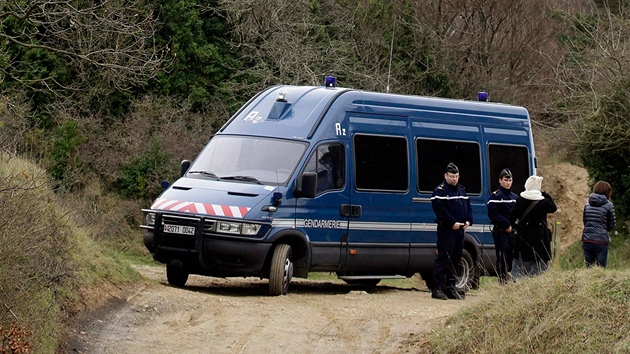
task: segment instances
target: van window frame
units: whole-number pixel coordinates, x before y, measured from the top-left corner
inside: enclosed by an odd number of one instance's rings
[[[408,136],[395,134],[376,134],[359,132],[352,135],[353,170],[354,174],[353,183],[355,190],[363,192],[376,192],[399,193],[401,194],[408,193],[410,186],[410,167],[409,158],[410,154]],[[404,140],[405,152],[406,169],[405,173],[406,185],[404,189],[384,189],[364,188],[366,187],[359,188],[358,183],[358,166],[360,163],[357,158],[357,149],[356,138],[357,136],[376,137],[402,139]]]
[[[341,153],[342,160],[338,166],[341,170],[336,177],[342,180],[342,184],[336,187],[320,189],[320,181],[318,176],[317,196],[327,192],[341,190],[345,189],[347,178],[346,146],[342,143],[338,141],[324,141],[315,146],[308,158],[302,173],[307,172],[313,172],[318,173],[324,171],[320,169],[320,162],[319,149],[325,145],[332,146],[330,145],[339,146],[342,150],[342,155]],[[315,170],[311,168],[312,163],[314,158]]]
[[[416,136],[414,139],[416,178],[416,188],[419,193],[424,194],[432,194],[434,189],[442,182],[444,181],[444,173],[449,161],[454,163],[460,168],[460,175],[466,179],[466,164],[462,163],[461,157],[455,158],[440,158],[438,163],[436,161],[433,169],[437,171],[441,171],[437,177],[434,184],[432,187],[428,186],[430,190],[421,188],[420,181],[421,183],[420,176],[422,172],[428,170],[420,166],[420,152],[418,148],[418,143],[420,140],[431,141],[469,144],[477,146],[478,176],[478,191],[474,190],[471,190],[471,186],[465,183],[459,183],[465,188],[467,195],[474,196],[481,196],[484,192],[483,173],[484,173],[482,164],[483,160],[483,156],[482,147],[479,141],[475,140],[453,139],[440,138],[420,136]]]
[[[488,164],[487,166],[488,170],[488,187],[490,191],[494,191],[499,188],[498,177],[503,168],[509,168],[513,174],[513,178],[512,191],[518,194],[524,190],[524,184],[528,177],[532,175],[532,168],[531,161],[532,161],[530,148],[524,144],[505,143],[495,142],[488,142],[487,147],[487,152],[486,152]],[[520,167],[515,167],[513,163],[505,163],[500,165],[493,169],[494,161],[491,155],[491,149],[493,146],[523,148],[526,153],[526,164],[527,170],[525,174],[523,174]],[[505,159],[509,161],[514,159]],[[504,164],[506,166],[499,167]]]

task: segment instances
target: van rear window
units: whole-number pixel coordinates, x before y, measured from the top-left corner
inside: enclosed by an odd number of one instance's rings
[[[529,166],[529,152],[526,146],[495,144],[488,145],[489,163],[489,174],[490,190],[493,191],[499,188],[498,176],[503,168],[509,168],[513,175],[512,192],[519,193],[524,191],[524,183],[531,174]]]
[[[437,185],[444,180],[444,175],[447,165],[451,162],[455,163],[459,168],[460,174],[459,184],[463,186],[468,194],[476,195],[481,194],[482,188],[481,157],[479,144],[475,142],[429,139],[417,139],[416,144],[418,175],[417,185],[420,192],[431,193]]]

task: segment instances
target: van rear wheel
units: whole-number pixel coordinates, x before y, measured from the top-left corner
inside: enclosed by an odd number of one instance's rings
[[[466,249],[463,249],[462,255],[459,266],[459,273],[456,278],[456,282],[455,286],[460,289],[464,289],[467,290],[472,288],[475,281],[475,277],[477,273],[475,267],[472,256]]]
[[[169,263],[166,267],[167,279],[168,283],[173,286],[179,287],[183,287],[187,281],[189,274],[184,268],[180,267],[174,266]]]
[[[290,246],[286,244],[280,244],[275,247],[271,263],[269,282],[269,292],[271,296],[286,295],[288,292],[289,284],[292,278],[293,272],[292,252]]]

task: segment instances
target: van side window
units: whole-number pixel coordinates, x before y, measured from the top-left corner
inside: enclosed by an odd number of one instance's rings
[[[512,191],[518,194],[524,190],[524,185],[527,178],[531,175],[529,165],[530,158],[528,149],[524,146],[493,144],[488,145],[489,165],[489,174],[490,192],[499,189],[498,176],[501,170],[505,168],[509,168],[513,175]]]
[[[397,191],[404,192],[408,190],[409,182],[409,168],[408,159],[407,142],[405,137],[383,136],[355,134],[354,139],[354,149],[356,176],[356,188],[360,190],[368,190]]]
[[[344,188],[345,182],[345,150],[342,144],[324,144],[317,147],[314,153],[309,160],[306,167],[305,172],[317,172],[317,193],[319,194],[328,190]]]
[[[461,176],[459,182],[466,190],[467,194],[477,195],[481,194],[482,188],[481,157],[479,144],[475,142],[470,142],[447,140],[425,139],[423,138],[416,141],[417,166],[418,176],[417,187],[420,192],[431,193],[437,185],[444,180],[444,171],[446,166],[451,162],[455,163],[459,168]]]

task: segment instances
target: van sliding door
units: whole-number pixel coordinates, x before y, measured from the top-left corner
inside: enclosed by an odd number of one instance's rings
[[[348,235],[343,252],[346,257],[344,271],[345,275],[392,275],[404,273],[408,267],[410,234],[411,200],[409,193],[409,148],[407,119],[403,117],[389,117],[362,116],[350,118],[352,134],[350,143],[353,156],[352,185],[350,196],[350,204],[346,206],[350,218]]]

